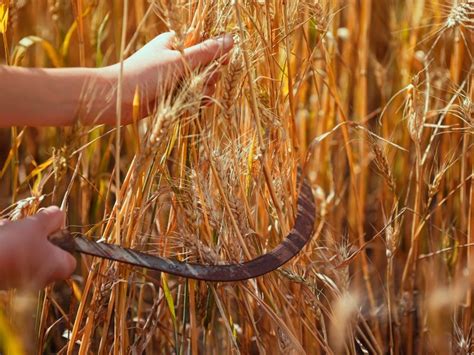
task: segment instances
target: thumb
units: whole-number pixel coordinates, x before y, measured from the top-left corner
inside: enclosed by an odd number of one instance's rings
[[[199,67],[207,65],[214,60],[219,58],[231,50],[234,44],[233,38],[230,34],[226,34],[222,36],[214,39],[210,39],[196,45],[188,48],[184,50],[185,57],[189,65],[191,70],[193,70]]]
[[[142,55],[149,56],[149,53],[153,53],[161,51],[165,49],[172,49],[173,40],[175,36],[175,32],[166,32],[157,36],[152,40],[146,44],[142,49],[132,55],[134,57]]]
[[[46,237],[57,231],[63,227],[65,220],[65,214],[56,206],[51,206],[46,208],[41,209],[37,214],[31,217],[28,217],[31,221],[37,224]]]
[[[173,42],[174,37],[175,39],[175,33],[176,32],[172,31],[170,32],[166,32],[162,33],[153,39],[150,43],[159,48],[164,48],[171,49]]]
[[[54,260],[51,271],[50,271],[48,283],[55,281],[67,279],[74,271],[76,267],[76,259],[72,255],[56,246],[50,244],[51,260]]]
[[[48,283],[58,280],[62,280],[68,278],[74,271],[76,267],[76,260],[71,254],[48,242],[47,250],[48,254],[48,258],[50,261],[50,268],[47,276],[48,280]],[[46,237],[64,227],[65,215],[57,206],[52,206],[40,210],[35,216],[31,217],[38,225]]]

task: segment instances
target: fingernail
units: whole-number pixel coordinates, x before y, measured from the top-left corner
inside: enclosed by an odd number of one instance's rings
[[[234,42],[233,39],[232,35],[228,34],[226,34],[216,38],[216,40],[221,47],[222,47],[224,51],[226,51],[233,47]]]

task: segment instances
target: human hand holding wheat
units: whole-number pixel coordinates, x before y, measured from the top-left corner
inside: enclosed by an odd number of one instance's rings
[[[142,106],[152,103],[170,91],[183,77],[209,65],[215,60],[222,58],[233,46],[232,36],[226,35],[213,39],[207,40],[185,49],[181,52],[173,48],[175,36],[173,32],[165,32],[157,37],[124,61],[124,81],[123,100],[127,109],[131,108],[135,95],[139,95]],[[219,77],[219,73],[215,71],[210,73],[204,86],[203,96],[211,96],[214,92],[215,84]],[[107,76],[111,81],[119,77],[120,64],[116,64],[104,69]],[[129,111],[126,117],[130,116]]]
[[[132,123],[133,104],[137,92],[139,97],[139,118],[146,116],[156,101],[166,95],[183,77],[192,73],[198,69],[209,66],[213,61],[223,57],[233,46],[232,36],[228,35],[202,42],[180,51],[173,49],[173,33],[168,32],[158,36],[123,62],[123,76],[120,83],[120,63],[102,68],[56,68],[52,69],[26,68],[0,66],[0,90],[3,94],[0,98],[0,127],[29,125],[30,126],[59,126],[70,125],[79,120],[85,124],[115,124],[117,115],[117,101],[120,102],[121,124]],[[208,96],[213,94],[215,84],[219,76],[218,71],[211,72],[203,89],[203,95]],[[122,93],[118,96],[118,85],[122,85]]]
[[[18,221],[0,221],[0,289],[17,288],[39,289],[54,281],[68,278],[76,267],[76,261],[73,256],[55,246],[48,241],[48,236],[63,227],[65,215],[59,208],[53,206],[42,210],[37,214]]]

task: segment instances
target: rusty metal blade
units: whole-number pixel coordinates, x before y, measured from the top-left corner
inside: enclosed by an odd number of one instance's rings
[[[108,243],[99,243],[88,239],[82,236],[74,236],[66,231],[62,231],[50,237],[51,242],[65,250],[72,252],[77,252],[99,257],[132,265],[151,269],[183,277],[200,280],[220,282],[240,281],[257,277],[272,271],[283,265],[295,256],[308,242],[312,237],[315,218],[315,204],[311,189],[307,181],[303,180],[298,199],[295,225],[288,235],[279,245],[269,252],[245,263],[222,265],[203,265],[183,262],[152,255]]]

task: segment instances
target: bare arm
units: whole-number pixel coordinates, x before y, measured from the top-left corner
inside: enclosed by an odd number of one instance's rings
[[[70,125],[80,118],[84,124],[115,123],[118,79],[120,66],[116,64],[105,68],[73,68],[51,69],[8,67],[0,65],[0,127],[16,126],[63,126]],[[173,33],[165,33],[157,37],[136,53],[124,61],[123,92],[121,106],[123,120],[125,124],[130,122],[134,94],[137,87],[139,88],[143,108],[162,94],[178,79],[186,74],[185,63],[192,69],[207,65],[232,49],[233,42],[231,36],[225,36],[218,39],[211,39],[185,50],[184,57],[177,51],[171,48]],[[215,81],[211,80],[205,94],[210,94]]]
[[[87,83],[94,83],[96,90],[103,91],[107,86],[107,82],[100,69],[84,68],[44,69],[11,67],[1,66],[0,71],[0,127],[14,126],[60,126],[71,125],[78,116]],[[99,95],[91,102],[93,106],[89,109],[89,114],[99,113],[102,108],[111,109],[111,102],[106,102],[105,97]]]

